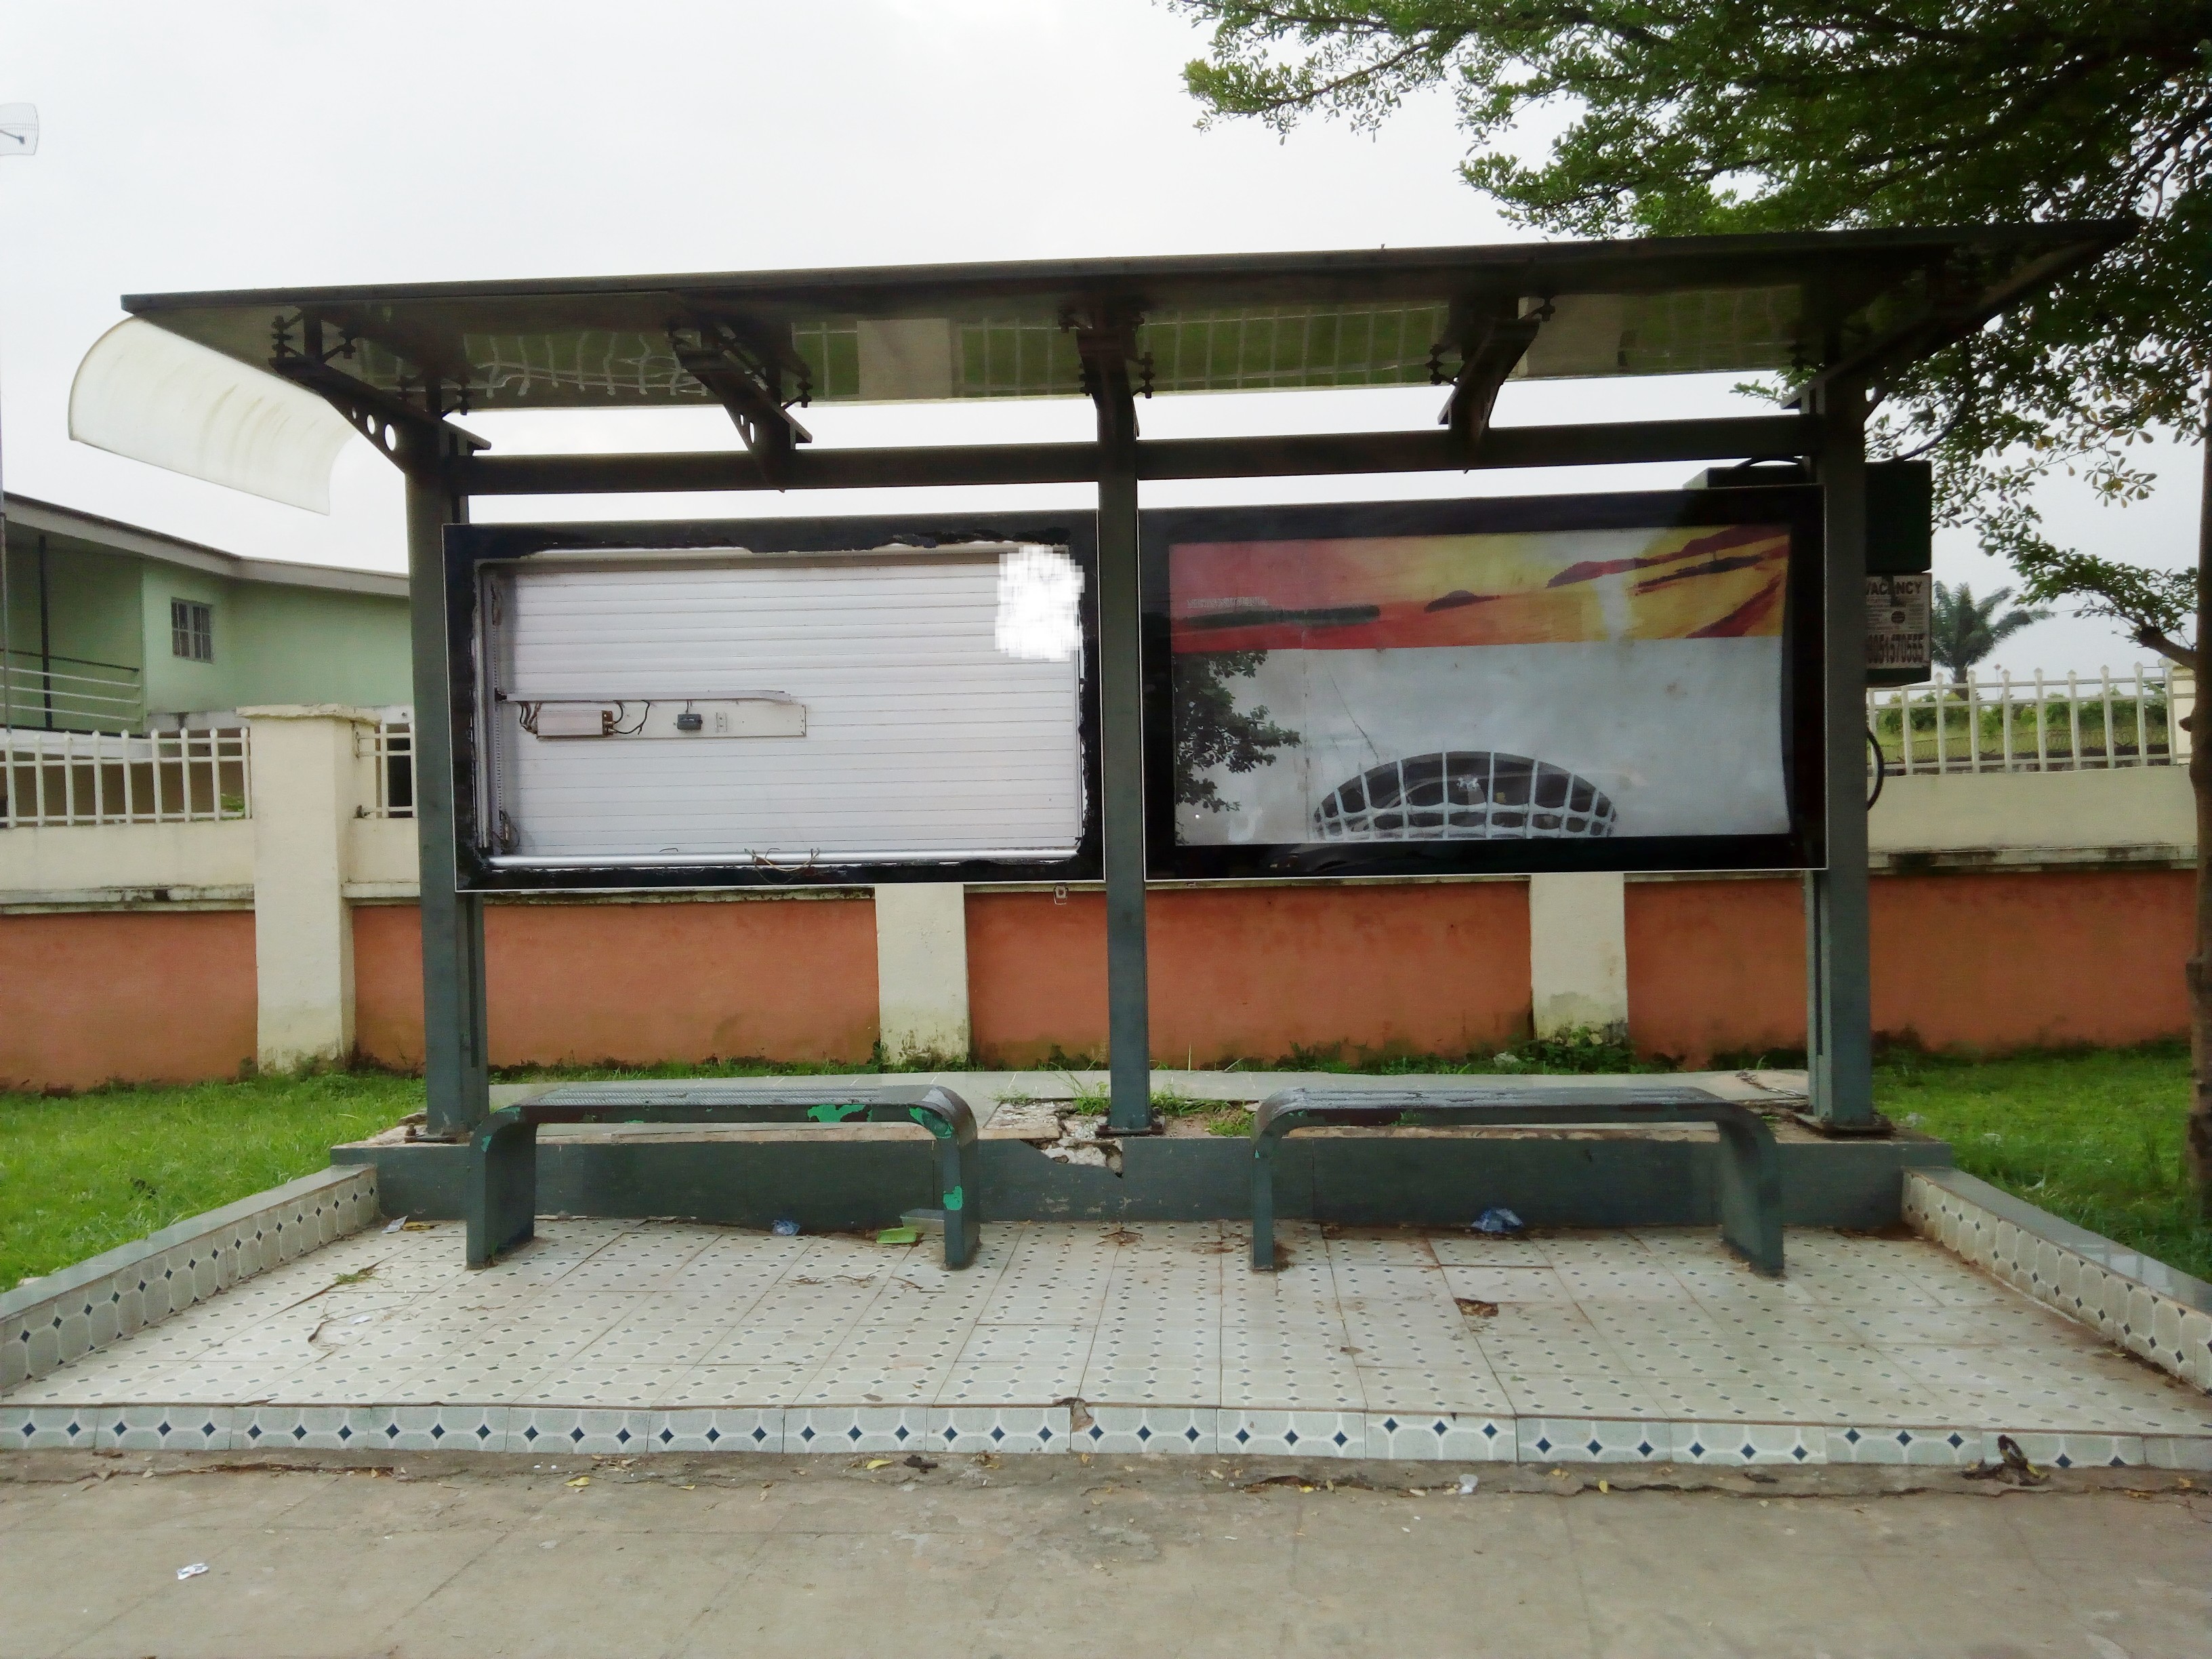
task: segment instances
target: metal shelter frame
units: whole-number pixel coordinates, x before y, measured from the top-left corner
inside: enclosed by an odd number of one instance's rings
[[[131,313],[318,393],[404,472],[412,634],[428,1129],[463,1139],[488,1115],[483,898],[456,890],[453,757],[448,702],[443,534],[481,496],[1073,483],[1095,484],[1111,1090],[1109,1133],[1138,1135],[1155,1128],[1150,1105],[1138,514],[1141,483],[1153,481],[1778,459],[1808,460],[1824,497],[1823,641],[1827,863],[1807,878],[1808,1049],[1814,1115],[1836,1133],[1873,1128],[1864,753],[1867,420],[1886,377],[1984,326],[2133,234],[2130,222],[1285,254],[126,296]],[[1024,384],[1011,395],[1084,395],[1096,409],[1095,442],[817,450],[792,410],[839,391],[830,331],[911,327],[933,319],[983,331],[1009,314],[1042,342],[1073,341],[1060,378]],[[1159,369],[1163,318],[1200,331],[1240,319],[1280,320],[1287,307],[1334,328],[1352,316],[1434,319],[1425,359],[1334,360],[1261,378],[1267,387],[1432,383],[1449,389],[1435,431],[1143,441],[1136,404],[1154,392],[1255,385]],[[1491,411],[1507,378],[1744,369],[1784,371],[1797,388],[1785,412],[1734,418],[1493,428]],[[712,453],[495,456],[452,418],[472,408],[652,406],[723,406],[745,447]],[[937,401],[963,394],[940,375],[877,388],[879,401]],[[535,364],[576,365],[601,349],[621,374]]]

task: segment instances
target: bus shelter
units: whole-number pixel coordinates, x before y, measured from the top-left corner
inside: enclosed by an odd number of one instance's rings
[[[498,841],[477,800],[475,561],[503,544],[459,532],[479,498],[1053,483],[1096,486],[1096,513],[1058,541],[1082,543],[1090,857],[1106,889],[1112,1133],[1151,1128],[1146,916],[1147,870],[1163,868],[1158,660],[1171,633],[1146,611],[1143,485],[1170,480],[1428,473],[1664,462],[1746,465],[1737,481],[1794,481],[1789,698],[1797,721],[1790,825],[1743,865],[1805,871],[1811,1115],[1832,1133],[1873,1129],[1864,733],[1870,534],[1880,565],[1889,497],[1867,455],[1868,416],[1896,374],[2027,304],[2130,234],[2122,222],[1410,249],[135,295],[123,302],[137,320],[229,360],[246,383],[204,398],[197,459],[139,453],[258,489],[221,455],[252,448],[304,393],[327,402],[406,476],[429,1133],[462,1138],[488,1113],[483,903]],[[1158,440],[1139,434],[1144,400],[1190,392],[1435,386],[1439,415],[1430,429]],[[808,405],[1051,397],[1088,399],[1097,415],[1094,441],[852,449],[815,444],[803,421]],[[1492,413],[1506,381],[1719,373],[1780,373],[1795,390],[1774,412],[1731,417],[1498,426]],[[726,410],[743,447],[709,453],[501,454],[460,424],[471,410],[714,407]],[[1538,856],[1528,840],[1492,846],[1486,868],[1668,868],[1668,853],[1600,840]],[[1197,623],[1262,652],[1291,612],[1246,610],[1228,576]],[[865,857],[805,875],[837,882],[994,878],[991,868],[954,861],[873,865]],[[1376,801],[1348,783],[1331,794],[1301,838],[1352,837],[1379,820]],[[632,864],[622,885],[788,883],[790,873]],[[1050,514],[939,520],[975,544],[1053,539]],[[1274,544],[1359,531],[1361,507],[1330,521],[1285,519]],[[711,715],[775,726],[799,718],[763,696]],[[1567,784],[1577,833],[1604,829],[1600,793]],[[1269,525],[1230,518],[1190,536],[1265,541]],[[1285,872],[1323,876],[1359,867],[1319,855]],[[1236,872],[1232,855],[1193,853],[1198,875]],[[526,701],[514,719],[556,723],[569,714]],[[1423,607],[1435,613],[1488,597],[1453,590]],[[1577,523],[1625,511],[1586,496]],[[835,539],[835,527],[800,522],[791,535]],[[540,885],[609,885],[554,872]],[[1401,532],[1469,528],[1449,516]],[[1034,858],[1002,878],[1036,878]],[[1734,570],[1757,554],[1708,561]]]

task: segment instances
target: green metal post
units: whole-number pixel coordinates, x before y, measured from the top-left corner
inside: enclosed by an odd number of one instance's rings
[[[1809,1094],[1814,1114],[1824,1123],[1844,1130],[1872,1127],[1869,908],[1865,720],[1866,399],[1863,387],[1847,383],[1826,386],[1820,401],[1823,433],[1816,466],[1823,495],[1825,557],[1823,645],[1826,822],[1826,866],[1808,878],[1807,890]]]
[[[1115,395],[1098,399],[1100,465],[1097,520],[1103,842],[1107,912],[1110,1089],[1109,1129],[1115,1133],[1146,1133],[1155,1127],[1151,1107],[1146,926],[1136,423],[1125,380]]]
[[[432,1138],[464,1139],[489,1113],[483,908],[479,896],[457,893],[448,658],[443,575],[443,528],[466,520],[467,501],[447,488],[443,465],[455,440],[434,428],[403,429],[399,458],[406,485],[414,717],[410,738],[415,772],[414,811],[417,827],[428,1128]]]

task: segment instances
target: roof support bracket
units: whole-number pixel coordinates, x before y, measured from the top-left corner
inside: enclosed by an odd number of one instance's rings
[[[1462,361],[1437,423],[1449,428],[1455,446],[1471,462],[1481,447],[1500,388],[1532,344],[1552,309],[1548,301],[1537,311],[1522,315],[1518,296],[1483,295],[1464,297],[1452,305],[1446,326]]]
[[[335,367],[333,359],[353,356],[354,340],[349,335],[334,348],[326,344],[325,324],[308,314],[298,319],[303,341],[294,345],[291,324],[280,318],[274,327],[270,371],[320,396],[387,458],[404,465],[403,453],[407,447],[403,434],[416,433],[429,441],[424,453],[464,455],[490,448],[489,441],[446,420],[447,413],[466,409],[465,391],[447,402],[445,383],[429,376],[407,389],[422,399],[418,404],[404,394],[374,386]]]
[[[789,399],[785,396],[786,356],[739,324],[689,310],[668,324],[666,331],[676,356],[684,371],[701,382],[726,410],[767,483],[779,489],[788,477],[795,445],[812,442],[811,434],[789,413],[788,402],[804,401],[809,391],[801,365],[798,391]]]
[[[1109,301],[1087,312],[1069,311],[1061,317],[1062,328],[1073,331],[1082,368],[1082,387],[1097,410],[1099,441],[1109,449],[1133,448],[1139,433],[1134,402],[1138,388],[1130,377],[1133,367],[1139,370],[1149,396],[1151,363],[1137,356],[1136,336],[1143,317],[1133,306]]]

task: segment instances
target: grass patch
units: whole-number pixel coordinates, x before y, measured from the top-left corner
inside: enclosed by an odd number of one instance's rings
[[[423,1106],[423,1085],[418,1079],[361,1071],[171,1087],[117,1087],[64,1097],[0,1093],[0,1288],[12,1288],[22,1277],[43,1275],[185,1218],[327,1167],[331,1145],[378,1133]]]
[[[1978,1061],[1892,1053],[1875,1068],[1875,1104],[1895,1121],[1951,1141],[1957,1166],[2045,1209],[2200,1278],[2212,1279],[2212,1229],[2197,1218],[2182,1165],[2182,1134],[2188,1099],[2189,1061],[2185,1046],[2163,1043],[2138,1049],[2050,1054]]]
[[[1662,1073],[1680,1070],[1679,1061],[1667,1056],[1639,1054],[1626,1042],[1613,1041],[1593,1028],[1582,1026],[1547,1037],[1532,1037],[1501,1049],[1455,1056],[1413,1054],[1380,1054],[1341,1044],[1293,1048],[1288,1054],[1272,1059],[1240,1059],[1229,1063],[1233,1070],[1389,1076]]]

